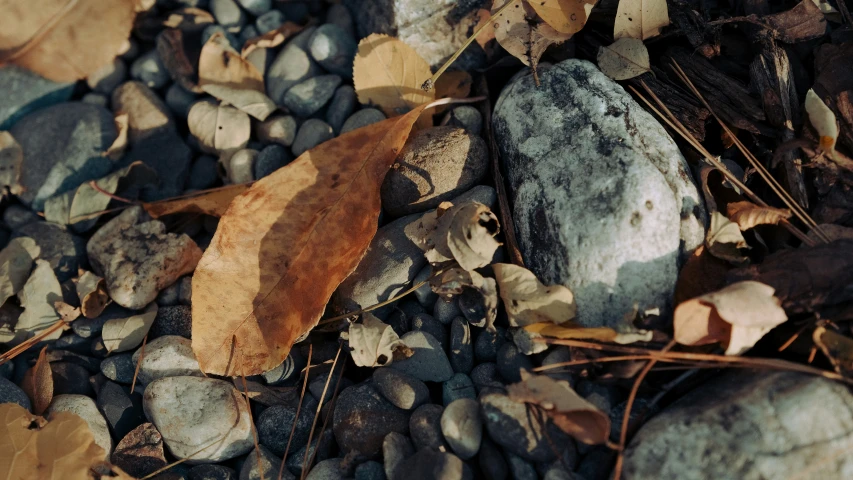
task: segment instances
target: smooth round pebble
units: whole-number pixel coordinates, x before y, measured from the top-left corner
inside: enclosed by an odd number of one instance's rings
[[[217,23],[223,27],[235,31],[245,24],[246,20],[246,15],[237,3],[233,0],[210,0],[209,8]]]
[[[79,100],[83,103],[100,106],[106,108],[109,106],[109,99],[108,95],[92,92],[86,94]]]
[[[291,451],[306,444],[310,433],[317,402],[312,397],[306,397],[300,410],[298,421],[296,415],[297,407],[293,405],[273,405],[264,410],[257,419],[256,424],[260,443],[277,455],[283,455],[287,445],[294,422],[296,419],[296,429],[292,436]]]
[[[203,376],[192,349],[190,340],[179,336],[169,336],[158,337],[145,345],[145,355],[139,366],[137,381],[143,385],[148,384],[160,378],[182,376],[180,377],[192,376],[199,377]],[[133,353],[132,362],[136,365],[139,360],[142,348]]]
[[[346,476],[346,472],[342,465],[343,459],[339,458],[330,458],[317,463],[309,472],[305,479],[308,480],[343,480]]]
[[[111,381],[105,381],[98,390],[96,401],[98,409],[104,416],[115,438],[122,438],[145,421],[141,401],[141,397],[139,393],[130,394],[130,388]]]
[[[523,328],[518,327],[514,327],[510,329],[511,339],[521,353],[525,355],[531,355],[543,352],[547,350],[550,345],[536,340],[544,338],[541,334],[529,331]]]
[[[1,216],[6,226],[14,230],[15,230],[27,224],[39,221],[43,221],[40,216],[25,206],[16,204],[8,205]]]
[[[458,306],[456,297],[450,299],[440,298],[437,299],[433,307],[433,317],[438,321],[444,325],[450,325],[453,319],[463,314],[462,313]]]
[[[355,38],[355,30],[352,15],[347,7],[342,4],[330,4],[326,13],[326,23],[336,25],[353,38]]]
[[[476,363],[493,362],[497,360],[497,353],[506,341],[506,328],[497,326],[494,331],[482,330],[477,337],[474,344],[474,348]]]
[[[339,370],[336,370],[336,374],[332,378],[327,384],[327,380],[329,376],[328,372],[319,375],[310,382],[308,388],[311,394],[318,400],[322,397],[324,398],[323,403],[328,404],[334,395],[335,386],[340,375]],[[339,390],[341,390],[352,385],[353,381],[345,377],[340,380]]]
[[[23,390],[11,381],[4,377],[0,377],[0,403],[16,403],[29,411],[31,408],[31,401]]]
[[[442,123],[445,125],[464,129],[475,135],[480,135],[482,128],[482,116],[478,109],[469,105],[462,105],[456,107],[447,114],[447,121]]]
[[[433,404],[426,404],[418,408],[413,412],[409,421],[409,431],[413,444],[418,451],[427,448],[439,449],[446,448],[446,444],[441,429],[441,417],[444,410],[444,406]]]
[[[372,377],[374,386],[389,402],[402,409],[407,410],[411,410],[425,403],[429,400],[429,390],[424,382],[398,371],[388,368],[377,368]]]
[[[569,436],[553,424],[550,420],[546,420],[545,424],[531,416],[526,405],[522,403],[516,402],[506,395],[501,393],[490,393],[480,396],[481,418],[492,440],[499,444],[509,451],[534,462],[550,462],[556,458],[552,445],[561,445],[572,440]]]
[[[87,77],[86,81],[88,86],[95,92],[108,95],[124,80],[127,74],[127,68],[124,62],[119,58],[115,58],[112,62],[105,65]]]
[[[219,179],[219,175],[217,169],[218,162],[216,158],[208,155],[202,155],[193,162],[188,179],[187,188],[192,189],[205,189],[210,188],[216,184]]]
[[[470,375],[472,381],[477,389],[478,395],[482,395],[489,392],[505,392],[505,387],[498,372],[497,365],[492,362],[486,362],[476,365]]]
[[[505,343],[498,352],[496,360],[498,371],[503,379],[510,383],[516,383],[521,381],[521,377],[520,372],[522,369],[527,370],[532,370],[534,366],[530,358],[522,354],[513,343]]]
[[[153,424],[146,422],[133,429],[118,442],[109,461],[137,479],[159,470],[167,464],[162,437]]]
[[[394,331],[398,336],[402,336],[411,329],[409,320],[404,312],[397,307],[390,312],[384,322],[393,328]]]
[[[385,120],[386,116],[380,110],[373,108],[364,108],[351,115],[344,123],[340,130],[340,134],[342,134]]]
[[[450,345],[447,331],[444,326],[430,315],[425,313],[420,313],[410,319],[411,331],[420,331],[428,333],[438,340],[443,350],[447,352]]]
[[[272,0],[238,0],[239,4],[247,11],[252,15],[257,17],[265,14],[271,11],[272,7]]]
[[[357,99],[356,94],[352,86],[348,85],[343,85],[337,88],[326,112],[326,122],[332,127],[335,132],[339,132],[347,118],[351,115],[357,104]]]
[[[121,353],[106,358],[101,361],[100,368],[101,373],[107,378],[113,381],[124,384],[128,384],[132,383],[133,377],[135,370],[135,363],[133,362],[131,353]]]
[[[411,357],[404,360],[394,361],[389,367],[407,374],[424,381],[435,382],[443,382],[452,377],[453,371],[444,349],[435,337],[425,331],[410,331],[400,338],[414,353]]]
[[[553,346],[551,350],[542,360],[542,366],[544,366],[566,363],[572,360],[571,350],[565,346]],[[552,370],[548,372],[548,376],[556,380],[561,380],[568,381],[570,385],[574,388],[577,379],[569,372],[561,372],[558,370]]]
[[[94,438],[94,443],[105,450],[105,460],[108,460],[112,451],[113,445],[108,426],[106,420],[100,412],[94,400],[88,396],[72,394],[55,395],[46,411],[46,417],[50,420],[50,414],[58,412],[70,412],[82,418],[87,424]]]
[[[318,63],[329,72],[348,78],[353,78],[353,64],[358,47],[352,35],[336,25],[327,23],[318,27],[309,41],[309,51],[314,59]]]
[[[428,309],[434,305],[439,297],[432,289],[430,284],[426,283],[419,288],[414,292],[419,303]],[[413,284],[417,284],[428,280],[432,274],[432,268],[429,264],[421,269],[412,281]]]
[[[383,464],[376,461],[368,461],[359,465],[355,468],[354,475],[355,480],[386,480],[386,476]]]
[[[191,330],[192,320],[191,307],[186,305],[175,305],[162,307],[158,309],[155,319],[150,331],[151,337],[160,337],[168,335],[174,335],[186,338],[191,338]]]
[[[88,395],[92,395],[92,389],[89,383],[90,372],[87,369],[77,364],[66,362],[51,362],[51,367],[53,379],[53,390],[55,395],[65,394]]]
[[[262,149],[255,160],[254,171],[254,179],[260,179],[268,175],[283,167],[293,160],[291,153],[283,146],[278,144],[268,145]]]
[[[456,455],[465,460],[472,458],[479,450],[482,438],[482,424],[479,411],[480,407],[479,403],[474,399],[462,398],[454,401],[445,408],[440,420],[441,430],[446,440]]]
[[[318,119],[309,119],[302,124],[297,133],[292,146],[292,152],[297,157],[306,151],[324,142],[334,138],[334,133],[330,125]]]
[[[406,434],[409,429],[409,413],[395,406],[386,400],[371,384],[360,384],[345,389],[339,394],[333,417],[333,429],[336,441],[344,454],[351,451],[356,451],[367,456],[376,456],[383,450],[383,441],[388,433],[395,432]]]
[[[505,458],[506,456],[500,448],[486,436],[483,436],[477,460],[484,477],[487,480],[504,480],[510,478],[509,467]]]
[[[247,455],[240,471],[239,480],[267,480],[273,478],[277,478],[277,473],[281,467],[282,459],[272,453],[261,444],[258,449],[254,449]],[[258,461],[260,456],[260,464]]]
[[[296,375],[306,366],[307,360],[301,354],[298,349],[292,349],[286,358],[281,364],[269,371],[262,373],[262,375],[267,384],[274,386],[282,384]]]
[[[226,178],[227,183],[234,184],[247,183],[254,180],[254,169],[257,157],[259,153],[257,150],[246,148],[236,151],[225,163]]]
[[[164,87],[171,81],[171,76],[160,58],[156,49],[147,52],[137,58],[132,64],[130,70],[130,77],[141,82],[150,88],[157,89]]]
[[[165,99],[166,104],[174,114],[181,118],[186,118],[193,103],[198,99],[198,95],[183,88],[178,83],[174,83],[166,90]]]
[[[342,80],[339,75],[320,75],[305,80],[291,87],[284,95],[282,99],[283,105],[291,112],[297,116],[303,117],[307,117],[312,115],[321,109],[331,99]]]
[[[269,97],[277,104],[281,105],[286,92],[295,85],[307,79],[323,73],[323,69],[307,53],[305,44],[316,27],[310,27],[305,29],[286,44],[267,69],[265,83]]]
[[[238,480],[237,472],[231,468],[225,466],[212,464],[205,465],[198,465],[190,469],[188,475],[190,480]]]
[[[255,126],[255,133],[260,141],[268,144],[275,143],[288,147],[292,145],[294,141],[298,127],[296,119],[292,116],[288,115],[275,114]]]
[[[238,39],[244,46],[247,41],[260,35],[260,33],[254,24],[250,25],[246,25],[240,29]],[[262,75],[264,68],[258,68],[258,70]],[[246,59],[250,61],[249,62],[254,64],[253,60]]]
[[[222,26],[217,24],[207,25],[202,31],[201,38],[202,45],[208,41],[213,36],[218,33],[222,34],[233,48],[237,50],[241,48],[241,43],[240,38]]]
[[[396,432],[392,432],[385,437],[382,444],[382,455],[384,462],[384,467],[386,476],[389,480],[396,478],[395,471],[402,465],[404,465],[405,460],[414,454],[414,448],[410,440],[407,436]]]
[[[454,319],[451,324],[450,333],[450,339],[449,358],[451,365],[455,372],[460,373],[470,373],[474,366],[474,356],[470,326],[466,319],[460,316]]]
[[[469,376],[463,373],[455,373],[451,378],[442,384],[442,403],[446,406],[457,399],[466,398],[477,399],[477,392],[473,382]]]
[[[281,11],[275,10],[271,10],[259,16],[256,20],[254,25],[258,34],[262,35],[277,29],[283,25],[285,21],[285,16]]]
[[[405,478],[408,480],[453,480],[457,479],[462,480],[467,480],[472,478],[466,475],[465,469],[465,465],[460,458],[453,454],[431,449],[422,449],[407,461],[406,467],[407,471]]]

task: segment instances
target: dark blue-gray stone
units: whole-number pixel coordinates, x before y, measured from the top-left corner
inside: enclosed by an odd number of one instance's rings
[[[8,130],[21,118],[33,111],[66,101],[71,96],[75,83],[58,83],[44,78],[23,68],[13,65],[0,67],[0,118],[0,130]]]

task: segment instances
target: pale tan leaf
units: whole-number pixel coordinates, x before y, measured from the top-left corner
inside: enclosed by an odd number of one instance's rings
[[[353,76],[354,86],[360,103],[377,105],[389,118],[406,113],[416,107],[436,99],[434,90],[424,91],[421,86],[432,74],[428,63],[411,47],[399,39],[383,34],[371,34],[360,41],[353,67]],[[419,128],[431,126],[431,119],[426,117],[417,124]]]
[[[252,63],[240,56],[238,52],[232,48],[228,40],[221,32],[217,32],[204,44],[199,59],[198,74],[200,87],[209,84],[228,86],[234,89],[255,90],[261,93],[265,93],[263,76]]]
[[[278,28],[259,36],[248,39],[244,44],[242,48],[241,55],[243,58],[247,58],[251,52],[259,48],[275,48],[282,44],[290,37],[303,30],[304,27],[293,22],[287,21]]]
[[[128,135],[129,125],[128,120],[129,116],[125,113],[122,113],[115,116],[114,120],[118,134],[116,138],[107,150],[102,155],[111,159],[112,160],[118,160],[123,156],[128,144]]]
[[[89,271],[84,271],[77,281],[76,290],[81,305],[80,309],[83,316],[90,319],[98,317],[103,311],[110,299],[106,289],[105,282],[103,278]]]
[[[8,244],[0,253],[0,306],[9,298],[21,291],[28,279],[33,266],[33,262],[39,257],[41,249],[31,237],[19,237],[11,240]]]
[[[650,331],[636,329],[629,325],[620,325],[619,330],[607,327],[599,327],[589,328],[580,326],[571,320],[560,325],[556,325],[550,322],[530,324],[523,328],[529,332],[546,337],[562,339],[590,339],[623,344],[627,344],[637,342],[647,342],[652,340],[653,333]]]
[[[25,285],[18,293],[18,298],[24,310],[19,318],[15,328],[15,333],[25,339],[33,336],[37,333],[52,326],[60,317],[54,306],[54,302],[62,300],[62,292],[60,284],[55,275],[53,270],[47,261],[39,259],[35,261],[36,265]],[[48,336],[43,340],[55,340],[62,334],[61,328]]]
[[[740,230],[744,231],[753,228],[758,225],[776,225],[781,221],[790,218],[792,214],[789,209],[782,209],[771,207],[764,207],[756,205],[748,201],[740,201],[727,204],[727,213],[730,220],[738,224]]]
[[[538,280],[534,274],[525,268],[516,265],[498,263],[493,265],[495,277],[500,295],[508,315],[510,326],[519,327],[541,322],[551,322],[558,325],[576,317],[577,308],[572,292],[564,286],[560,285],[545,286]]]
[[[62,301],[54,301],[54,308],[62,321],[68,323],[80,317],[81,314],[80,309]]]
[[[710,227],[706,235],[705,243],[709,253],[716,257],[729,262],[735,265],[741,266],[748,263],[748,258],[741,254],[739,249],[748,247],[738,225],[727,218],[719,212],[713,212],[711,218]]]
[[[368,311],[362,315],[362,323],[354,323],[350,324],[347,338],[349,342],[350,353],[356,365],[364,367],[380,367],[390,365],[395,359],[400,360],[402,355],[404,359],[407,351],[411,357],[411,351],[390,326],[382,322]]]
[[[48,407],[53,397],[53,379],[51,367],[47,360],[46,355],[47,347],[43,347],[34,366],[28,369],[21,384],[21,388],[31,400],[33,414],[41,415]]]
[[[217,154],[227,151],[241,149],[247,145],[251,134],[251,121],[246,113],[234,107],[225,105],[218,105],[210,100],[202,100],[193,104],[189,112],[187,120],[190,132],[198,139],[200,147],[207,153]]]
[[[35,447],[36,443],[36,437],[39,432],[36,428],[27,428],[39,419],[44,423],[43,419],[32,414],[16,403],[2,403],[0,407],[0,478],[9,479],[33,479],[33,469],[39,462],[38,452]]]
[[[770,286],[754,281],[743,281],[728,286],[722,289],[682,303],[675,310],[673,324],[675,341],[688,345],[698,345],[717,342],[727,342],[726,355],[738,355],[749,349],[769,331],[787,320],[786,312],[780,307],[781,301],[774,296],[775,290]]]
[[[500,245],[493,237],[499,233],[499,225],[496,217],[487,206],[476,202],[471,202],[454,206],[442,214],[440,210],[436,210],[436,215],[441,214],[432,231],[424,230],[429,236],[417,242],[427,248],[425,256],[432,263],[437,263],[455,259],[464,270],[473,270],[489,264],[494,256],[495,252]]]
[[[507,391],[510,398],[517,402],[533,404],[542,407],[551,418],[555,425],[565,432],[581,442],[592,445],[605,443],[610,436],[610,420],[608,415],[576,393],[571,387],[567,381],[553,379],[545,375],[534,375],[522,369],[521,373],[522,381],[508,386]]]
[[[158,218],[162,216],[177,213],[199,213],[219,217],[223,216],[235,197],[245,192],[252,184],[235,184],[217,188],[195,192],[179,197],[154,202],[144,203],[143,207],[152,218]]]
[[[530,0],[529,4],[543,20],[557,31],[566,34],[573,34],[581,30],[584,26],[588,18],[591,11],[597,0]]]
[[[0,19],[0,64],[7,63],[16,64],[57,82],[70,82],[86,77],[113,60],[130,34],[136,12],[133,0],[29,0],[4,2]]]
[[[619,0],[614,28],[614,39],[629,38],[644,40],[659,35],[662,28],[670,24],[666,0]]]
[[[612,45],[600,47],[597,58],[599,69],[613,80],[626,80],[650,71],[650,65],[648,52],[642,41],[632,38],[624,37],[617,40]]]
[[[805,107],[810,122],[820,137],[820,143],[824,150],[833,151],[839,134],[839,131],[835,114],[817,94],[810,88],[806,94]]]
[[[147,306],[143,312],[109,320],[104,324],[102,332],[103,342],[108,353],[128,351],[137,347],[141,344],[144,338],[148,333],[156,317],[158,309],[156,302],[153,302]]]
[[[223,375],[256,374],[272,369],[283,361],[296,340],[316,325],[334,291],[342,281],[354,271],[376,232],[381,205],[379,190],[385,175],[403,146],[415,122],[428,105],[421,105],[402,117],[393,118],[347,133],[311,149],[286,166],[256,182],[244,193],[236,197],[220,222],[213,238],[194,274],[192,291],[193,323],[192,347],[204,372]]]
[[[545,23],[527,2],[520,0],[510,0],[514,3],[492,19],[495,30],[495,37],[500,45],[509,53],[535,70],[541,57],[549,46],[563,43],[573,35],[559,32],[549,25]],[[493,15],[504,4],[496,1],[492,10]]]
[[[236,88],[230,85],[210,84],[203,84],[201,87],[202,90],[225,103],[233,106],[253,117],[261,121],[266,120],[268,116],[274,112],[277,108],[274,102],[264,93],[254,90]]]
[[[5,131],[0,131],[0,187],[7,186],[13,194],[18,194],[22,192],[22,188],[19,183],[23,158],[23,149],[9,132]]]

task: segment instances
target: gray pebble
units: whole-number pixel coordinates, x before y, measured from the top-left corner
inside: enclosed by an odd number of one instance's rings
[[[548,344],[537,340],[544,338],[540,333],[530,332],[523,328],[511,328],[510,331],[512,340],[520,352],[525,355],[531,355],[543,352],[547,350],[549,346]]]
[[[340,370],[336,368],[335,374],[327,384],[328,372],[319,375],[309,382],[308,389],[315,399],[320,400],[321,397],[324,397],[323,404],[329,403],[334,395],[335,387],[340,377]],[[340,385],[337,390],[341,391],[354,383],[348,378],[345,377],[340,379]],[[325,396],[322,395],[325,390]]]
[[[445,352],[449,351],[450,342],[449,342],[447,330],[444,326],[430,315],[425,313],[421,313],[416,315],[410,319],[411,331],[422,331],[428,333],[437,339]]]
[[[284,2],[286,3],[281,3],[279,8],[283,11],[287,18],[296,23],[301,23],[308,19],[309,15],[311,14],[308,4],[301,2]]]
[[[340,134],[342,134],[385,120],[386,116],[380,110],[373,108],[364,108],[351,115],[344,123],[340,130]]]
[[[433,449],[422,449],[409,459],[407,466],[408,470],[404,477],[397,477],[398,479],[403,478],[414,480],[431,480],[435,479],[442,480],[470,480],[474,476],[470,473],[470,469],[466,475],[466,466],[458,456]]]
[[[237,184],[250,182],[254,180],[254,165],[259,152],[253,149],[245,148],[234,153],[231,158],[226,160],[226,183]]]
[[[181,376],[192,376],[199,377],[203,376],[192,349],[190,340],[179,336],[163,336],[147,342],[142,360],[140,361],[142,349],[141,347],[134,352],[132,359],[134,365],[138,362],[140,363],[137,380],[141,385],[146,385],[158,379]]]
[[[78,395],[92,395],[92,389],[89,383],[89,378],[90,374],[87,369],[77,364],[66,362],[52,362],[51,367],[53,378],[54,388],[54,395],[61,395],[65,394]]]
[[[376,461],[369,461],[358,465],[355,469],[354,476],[355,480],[386,480],[386,476],[383,464]]]
[[[342,80],[339,75],[320,75],[305,80],[291,87],[283,96],[282,102],[285,107],[297,116],[302,117],[308,117],[319,111],[331,99]]]
[[[412,318],[416,315],[422,313],[427,313],[424,307],[420,303],[409,298],[405,298],[402,302],[399,303],[398,307],[408,318]]]
[[[333,419],[333,430],[336,441],[344,454],[355,451],[369,457],[377,456],[383,449],[383,441],[390,432],[407,433],[409,428],[409,412],[400,409],[389,402],[370,384],[364,383],[343,390],[339,395],[335,407]]]
[[[198,465],[191,468],[188,474],[190,480],[237,480],[238,478],[237,472],[230,468],[222,465],[208,464],[203,465]]]
[[[613,450],[602,446],[598,446],[584,456],[577,469],[577,476],[585,479],[606,478],[610,473],[616,454]]]
[[[54,391],[55,395],[46,413],[61,412],[70,412],[80,417],[88,424],[89,428],[93,435],[95,443],[106,451],[105,459],[109,459],[113,446],[113,442],[111,438],[106,420],[102,415],[93,399],[83,395],[65,394],[57,394]]]
[[[309,41],[309,51],[314,59],[329,72],[340,75],[346,78],[353,78],[353,62],[358,48],[353,36],[336,25],[327,23],[318,27]]]
[[[561,364],[572,360],[571,350],[565,346],[554,346],[548,354],[542,360],[542,366]],[[560,372],[561,369],[556,369],[548,372],[548,376],[554,379],[568,381],[570,385],[574,388],[576,381],[575,376],[568,372]]]
[[[342,465],[343,459],[339,458],[332,458],[319,462],[313,466],[304,480],[343,480],[346,476],[346,472]]]
[[[355,38],[355,32],[352,15],[349,10],[345,5],[336,3],[329,6],[326,15],[326,23],[332,24],[337,26],[349,35],[350,37]]]
[[[320,119],[309,119],[302,124],[298,131],[292,147],[293,154],[297,157],[306,151],[324,142],[334,138],[334,133],[331,127]]]
[[[497,353],[506,342],[506,328],[498,326],[495,331],[483,330],[479,333],[474,344],[475,358],[477,363],[490,362],[496,361],[497,357]]]
[[[198,98],[196,94],[185,89],[177,83],[173,83],[167,90],[165,96],[165,101],[170,110],[177,116],[181,118],[186,118],[192,105]]]
[[[427,404],[421,406],[412,413],[409,422],[409,431],[414,445],[417,450],[421,450],[426,448],[441,449],[447,450],[448,446],[442,433],[441,424],[441,418],[444,410],[444,406],[433,404]]]
[[[239,480],[266,480],[272,478],[277,478],[277,473],[281,467],[282,459],[272,453],[262,445],[259,445],[257,449],[253,449],[247,455],[240,471]]]
[[[0,377],[0,403],[15,403],[30,411],[31,408],[31,401],[23,390],[11,381],[4,377]]]
[[[278,144],[273,144],[267,146],[262,149],[255,160],[254,171],[254,175],[255,179],[260,179],[270,174],[283,167],[293,160],[292,154],[283,146]]]
[[[262,35],[277,29],[283,25],[285,21],[285,17],[283,13],[277,10],[271,10],[259,16],[258,17],[255,22],[255,27],[260,35]]]
[[[458,317],[451,322],[450,339],[449,360],[455,372],[460,373],[470,373],[474,366],[474,356],[470,326],[467,321],[462,317]]]
[[[3,221],[5,225],[13,230],[19,229],[25,225],[34,222],[41,221],[41,217],[30,209],[22,205],[14,204],[7,206],[3,213]]]
[[[90,352],[90,347],[93,339],[84,338],[74,334],[64,335],[54,342],[54,348],[72,351],[85,354]]]
[[[165,67],[156,49],[154,49],[145,53],[136,59],[132,64],[130,70],[130,77],[141,82],[150,88],[157,89],[164,87],[171,81],[171,77],[168,71]]]
[[[291,349],[290,353],[280,365],[269,371],[263,373],[262,376],[268,385],[279,385],[292,378],[297,378],[300,372],[304,369],[307,364],[307,360],[302,355],[298,349]]]
[[[456,297],[450,299],[440,298],[437,299],[433,307],[433,315],[436,320],[445,325],[449,325],[453,320],[455,318],[462,315],[462,313],[458,306]]]
[[[509,467],[505,458],[504,452],[485,435],[482,440],[478,457],[478,462],[485,480],[505,480],[510,478]]]
[[[423,381],[442,382],[447,380],[454,374],[446,354],[439,341],[431,334],[421,331],[411,331],[401,337],[403,342],[414,351],[413,356],[407,359],[393,362],[390,367],[416,377]]]
[[[66,362],[78,365],[86,369],[91,374],[100,372],[100,366],[101,360],[99,359],[65,350],[54,349],[48,352],[46,357],[48,362]]]
[[[511,474],[513,479],[518,480],[538,480],[538,476],[535,468],[533,464],[527,460],[509,451],[505,451],[504,453],[506,457]]]
[[[246,25],[242,28],[240,30],[238,37],[237,37],[241,45],[245,45],[247,41],[260,35],[260,33],[255,25],[249,24],[251,25]],[[262,68],[258,70],[262,75],[264,69]],[[253,63],[250,59],[249,62]]]
[[[85,242],[82,238],[72,234],[64,227],[50,222],[35,222],[22,226],[13,233],[12,238],[25,236],[33,239],[40,248],[40,254],[39,258],[48,262],[56,275],[59,282],[64,282],[77,274],[81,258],[85,260]]]
[[[372,377],[374,386],[388,401],[399,408],[406,410],[411,410],[420,406],[429,400],[429,390],[424,382],[401,372],[388,368],[377,368]]]
[[[218,162],[216,158],[208,155],[202,155],[193,162],[188,179],[187,188],[192,189],[204,189],[211,188],[219,181]]]
[[[455,373],[451,378],[442,384],[442,403],[446,406],[457,399],[466,398],[477,399],[477,392],[473,382],[469,376],[463,373]]]
[[[441,430],[446,440],[455,454],[464,460],[470,459],[479,451],[482,438],[482,423],[480,419],[479,404],[475,399],[462,398],[453,402],[445,408],[440,420]]]
[[[132,353],[123,353],[107,357],[102,360],[100,366],[100,370],[103,375],[110,380],[124,384],[131,384],[135,370],[135,364],[132,360]]]
[[[101,315],[92,319],[83,317],[79,318],[70,324],[74,333],[84,338],[92,338],[101,334],[103,326],[110,317],[107,315]]]
[[[202,45],[208,41],[214,34],[219,33],[225,36],[232,48],[239,51],[242,46],[240,38],[221,25],[215,24],[211,24],[203,29],[201,36]]]
[[[292,145],[296,136],[298,125],[296,119],[289,115],[275,114],[268,117],[266,121],[259,123],[254,127],[255,133],[259,140],[265,143],[276,143],[288,147]]]
[[[498,352],[496,361],[499,373],[503,379],[509,383],[516,383],[521,381],[520,371],[523,369],[528,370],[532,370],[534,366],[531,360],[520,352],[514,344],[510,343],[505,343]]]
[[[296,416],[297,405],[273,405],[264,410],[256,421],[256,426],[260,443],[278,456],[284,454]],[[292,451],[306,444],[310,433],[314,415],[318,403],[310,396],[306,396],[303,401],[291,444]]]
[[[334,435],[331,429],[326,429],[319,438],[315,436],[310,447],[306,445],[296,450],[291,452],[285,462],[285,468],[294,475],[301,476],[302,472],[302,468],[306,454],[306,449],[309,458],[314,456],[316,461],[319,462],[330,458],[334,447]]]
[[[550,462],[538,463],[536,466],[538,472],[543,476],[550,470],[557,469],[570,472],[575,470],[578,465],[580,458],[578,448],[574,439],[568,439],[568,441],[557,446],[561,452],[558,458]],[[595,448],[594,446],[587,446],[591,450]]]
[[[429,283],[426,283],[414,292],[419,303],[424,306],[424,308],[428,310],[432,308],[438,298],[438,296],[432,289]],[[428,280],[432,274],[432,267],[428,264],[418,272],[412,282],[414,285]]]
[[[475,135],[480,135],[482,128],[482,116],[478,109],[469,105],[462,105],[456,107],[446,114],[446,119],[442,121],[442,125],[462,128]]]
[[[288,42],[273,61],[266,73],[266,85],[268,96],[277,104],[282,104],[285,93],[293,86],[307,79],[323,73],[323,69],[313,60],[307,52],[307,46],[305,45],[316,27],[309,27]]]
[[[84,103],[101,106],[107,108],[109,104],[109,98],[107,95],[98,93],[91,92],[86,94],[82,97],[80,101]]]
[[[124,80],[127,74],[127,68],[124,62],[120,59],[116,57],[112,62],[105,65],[87,77],[87,85],[95,92],[108,95]]]
[[[132,430],[143,423],[145,419],[143,412],[141,396],[139,393],[130,394],[129,387],[123,387],[116,383],[107,380],[99,389],[96,402],[98,408],[104,417],[113,434],[113,438],[123,438]]]
[[[505,386],[501,379],[496,364],[491,362],[485,362],[475,366],[470,375],[472,381],[477,389],[478,395],[482,395],[486,393],[495,392],[505,392]]]
[[[576,386],[576,392],[586,400],[594,405],[600,410],[606,414],[610,414],[611,408],[620,403],[623,397],[616,388],[587,380],[582,380]]]
[[[257,17],[265,14],[271,11],[272,7],[272,0],[238,0],[239,4],[247,11],[252,15]]]
[[[398,308],[394,308],[388,315],[385,321],[385,323],[392,327],[392,328],[399,337],[411,330],[409,319],[403,311]]]
[[[155,338],[167,335],[175,335],[187,338],[191,338],[192,317],[190,306],[182,305],[168,306],[160,308],[157,312],[154,322],[151,327],[149,338]]]
[[[414,454],[414,449],[410,440],[407,436],[396,432],[390,432],[384,439],[382,447],[382,454],[384,461],[385,476],[389,479],[395,479],[397,469],[404,465],[406,460]]]
[[[326,121],[332,127],[335,132],[340,132],[343,125],[346,120],[353,112],[357,104],[356,94],[352,86],[348,85],[343,85],[338,87],[330,103],[326,113]]]
[[[568,435],[553,424],[550,419],[537,419],[530,415],[528,408],[525,404],[514,401],[508,395],[497,393],[490,393],[480,396],[481,414],[484,424],[492,440],[512,452],[534,462],[550,462],[556,458],[552,445],[561,445],[571,440]]]
[[[234,0],[210,0],[210,10],[219,25],[234,32],[246,23],[246,16],[244,12]]]

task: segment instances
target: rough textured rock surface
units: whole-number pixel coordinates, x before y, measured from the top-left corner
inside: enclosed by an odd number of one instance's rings
[[[383,398],[379,392],[370,384],[362,384],[347,388],[340,393],[334,412],[333,427],[335,438],[342,451],[347,452],[355,451],[370,457],[381,454],[383,441],[388,433],[395,432],[408,434],[408,412],[396,407]]]
[[[578,306],[578,320],[585,326],[614,325],[637,303],[642,310],[659,306],[664,312],[670,304],[680,261],[704,240],[705,210],[681,153],[663,127],[619,86],[587,61],[572,59],[539,70],[541,86],[536,86],[532,75],[521,75],[504,88],[496,104],[493,126],[510,187],[517,234],[526,265],[546,284],[560,283],[573,290]]]
[[[640,429],[626,450],[623,477],[627,479],[692,480],[726,478],[758,479],[765,478],[803,478],[851,478],[853,474],[853,457],[837,454],[853,449],[853,396],[844,385],[819,377],[787,372],[746,371],[727,374],[701,386],[653,418]]]
[[[189,236],[167,233],[165,225],[157,220],[152,220],[139,206],[126,210],[101,228],[92,236],[87,245],[87,252],[93,268],[104,277],[110,297],[118,304],[130,309],[141,309],[156,298],[159,291],[172,284],[182,276],[193,271],[203,253]]]

